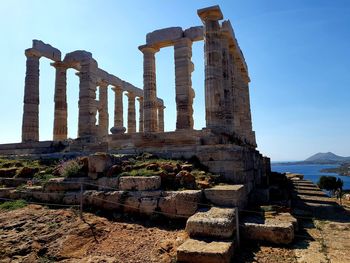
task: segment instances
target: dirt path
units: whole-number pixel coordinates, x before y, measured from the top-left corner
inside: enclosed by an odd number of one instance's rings
[[[184,231],[148,227],[135,223],[122,223],[110,221],[105,218],[84,212],[84,222],[75,211],[68,209],[62,209],[54,210],[35,205],[30,205],[24,208],[13,211],[0,211],[0,262],[38,262],[42,263],[57,262],[172,262],[176,256],[176,247],[186,240],[186,235]]]

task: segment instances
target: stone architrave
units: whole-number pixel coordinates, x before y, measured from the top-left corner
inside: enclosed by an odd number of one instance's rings
[[[156,84],[156,72],[155,57],[155,53],[159,51],[159,48],[151,46],[144,45],[139,47],[140,51],[143,52],[144,58],[143,66],[144,74],[143,72],[144,84],[144,104],[143,102],[144,108],[144,132],[155,132],[158,130],[157,119],[157,107]]]
[[[80,72],[76,75],[78,75],[80,79],[79,90],[79,108],[78,131],[78,137],[91,137],[97,136],[96,118],[97,110],[96,93],[97,85],[96,76],[97,64],[95,60],[92,59],[81,62],[81,67]]]
[[[136,99],[139,101],[139,132],[143,132],[144,130],[144,120],[143,105],[143,97],[140,97]]]
[[[99,136],[107,136],[108,134],[109,121],[108,106],[108,83],[102,82],[99,86],[99,123],[98,127],[99,131]]]
[[[221,40],[221,31],[219,22],[223,17],[220,9],[217,5],[213,7],[198,10],[198,14],[204,25],[204,41],[205,63],[205,93],[206,115],[206,127],[214,131],[219,132],[226,131],[226,126],[225,115],[223,110],[225,105],[223,82],[222,55]]]
[[[128,98],[128,115],[127,128],[128,128],[127,132],[130,133],[135,133],[136,131],[136,120],[135,103],[135,94],[131,92],[129,92],[126,94]]]
[[[119,134],[124,133],[126,129],[125,128],[123,125],[123,96],[122,98],[123,92],[121,86],[116,86],[111,89],[115,92],[114,115],[114,127],[111,128],[111,132],[114,134]]]
[[[39,64],[40,54],[32,49],[28,49],[24,52],[27,58],[26,65],[25,89],[24,94],[23,120],[22,123],[22,142],[35,141],[39,141]]]
[[[177,130],[184,129],[193,129],[193,109],[192,105],[193,103],[194,93],[192,89],[192,84],[191,75],[194,69],[194,66],[191,60],[192,54],[192,41],[188,38],[181,38],[175,42],[174,47],[175,71],[176,97],[177,116],[176,127]]]
[[[54,110],[54,116],[53,139],[55,141],[61,141],[67,139],[67,132],[68,128],[67,121],[67,97],[66,93],[67,79],[66,71],[67,73],[67,67],[65,63],[61,62],[56,62],[51,64],[56,70],[55,88],[54,103],[55,103]]]
[[[165,106],[163,104],[159,104],[158,109],[158,131],[160,132],[164,132],[164,112]]]

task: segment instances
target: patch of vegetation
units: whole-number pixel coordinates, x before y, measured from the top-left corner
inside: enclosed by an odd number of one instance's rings
[[[27,204],[25,200],[17,200],[13,201],[7,201],[1,204],[0,205],[0,210],[14,210],[22,208],[26,206]]]
[[[70,160],[60,164],[58,168],[58,172],[61,176],[66,177],[75,177],[79,175],[83,166],[84,165],[79,164],[77,160]]]
[[[331,192],[333,194],[338,189],[342,190],[343,185],[343,181],[339,178],[337,178],[334,176],[321,176],[319,179],[318,183],[317,183],[320,188]]]

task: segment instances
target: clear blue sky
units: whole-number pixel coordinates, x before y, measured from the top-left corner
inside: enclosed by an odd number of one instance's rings
[[[2,0],[0,4],[0,28],[1,32],[0,51],[1,92],[0,101],[0,143],[19,142],[21,137],[22,107],[25,71],[24,49],[31,47],[31,39],[39,39],[60,49],[64,53],[82,49],[92,52],[100,67],[142,89],[142,53],[136,48],[145,42],[146,33],[158,29],[173,26],[190,27],[202,24],[195,11],[203,7],[219,4],[226,19],[230,19],[234,27],[237,39],[244,53],[249,69],[251,80],[250,90],[253,125],[257,137],[258,149],[274,161],[303,159],[316,152],[329,151],[342,155],[350,155],[350,0],[344,0],[283,0],[257,0],[197,1],[193,0],[161,1],[118,1],[84,0],[36,1]],[[166,130],[174,130],[176,117],[175,108],[175,92],[173,48],[164,48],[157,55],[157,95],[165,100],[165,117]],[[53,118],[54,70],[47,59],[41,59],[40,70],[40,140],[50,140],[52,136]],[[204,125],[204,89],[203,44],[198,42],[193,45],[193,59],[195,66],[193,77],[193,87],[196,92],[194,107],[195,128],[201,129]],[[75,138],[77,133],[78,97],[78,79],[73,69],[68,71],[69,136]],[[109,91],[110,126],[113,122],[113,93]]]

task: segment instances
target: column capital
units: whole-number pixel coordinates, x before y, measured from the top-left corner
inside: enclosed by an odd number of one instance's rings
[[[129,91],[125,94],[128,98],[132,99],[136,97],[135,93],[130,91]]]
[[[34,57],[39,59],[41,57],[41,53],[35,49],[31,48],[27,49],[25,51],[25,56],[28,57]]]
[[[219,6],[218,5],[214,5],[216,6],[213,6],[197,10],[197,13],[199,17],[200,17],[202,21],[213,20],[215,20],[214,21],[223,19],[223,15]]]
[[[144,98],[143,97],[139,97],[136,99],[140,102],[143,102],[144,100]]]
[[[106,88],[109,86],[109,83],[105,81],[101,80],[103,81],[99,81],[97,84],[99,87]]]
[[[68,69],[69,66],[65,63],[61,61],[55,61],[57,62],[50,63],[50,65],[56,68],[57,70],[57,68],[64,69]]]
[[[160,49],[159,47],[155,46],[146,45],[142,45],[138,47],[141,52],[145,54],[146,53],[153,53],[153,54],[159,51]]]
[[[112,90],[115,92],[122,92],[123,91],[122,86],[119,86],[113,85]]]

